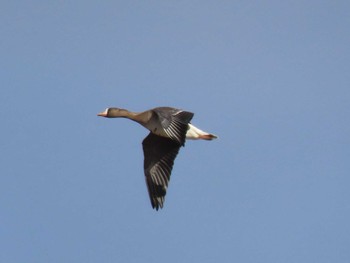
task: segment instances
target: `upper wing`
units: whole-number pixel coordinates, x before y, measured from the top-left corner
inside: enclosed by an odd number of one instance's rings
[[[162,137],[151,133],[143,140],[144,162],[144,170],[146,182],[152,206],[154,208],[157,210],[163,207],[164,200],[174,162],[177,155],[181,146],[181,145],[172,140],[168,138]]]
[[[172,108],[168,108],[162,107],[164,108],[158,108],[152,109],[157,115],[163,128],[165,132],[171,139],[177,141],[180,145],[184,145],[188,128],[189,123],[193,117],[194,113]],[[161,110],[165,108],[167,110]]]

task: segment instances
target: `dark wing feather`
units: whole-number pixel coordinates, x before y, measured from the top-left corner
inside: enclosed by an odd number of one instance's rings
[[[174,161],[179,151],[181,145],[168,138],[162,137],[151,133],[143,140],[144,162],[144,170],[146,182],[152,206],[154,208],[157,210],[163,207],[164,200],[166,193],[171,172],[173,167]]]
[[[184,145],[188,128],[188,124],[193,117],[194,113],[172,108],[161,107],[159,108],[155,108],[154,111],[157,115],[163,128],[165,132],[172,140],[177,141],[180,145]]]

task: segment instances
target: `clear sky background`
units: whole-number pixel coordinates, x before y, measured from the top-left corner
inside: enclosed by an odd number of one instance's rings
[[[0,263],[91,262],[306,262],[350,262],[350,50],[350,1],[2,1],[0,11],[0,88],[1,143],[0,160]],[[143,173],[143,156],[141,142],[148,133],[144,128],[128,120],[99,118],[95,115],[110,105],[140,111],[159,106],[172,106],[195,112],[193,124],[220,137],[215,141],[188,141],[176,159],[164,208],[158,212],[151,208]]]

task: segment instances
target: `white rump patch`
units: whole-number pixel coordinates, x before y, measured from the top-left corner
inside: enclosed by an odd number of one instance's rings
[[[192,139],[194,140],[199,139],[200,135],[208,135],[208,133],[203,131],[191,124],[188,124],[189,128],[186,134],[186,139]]]

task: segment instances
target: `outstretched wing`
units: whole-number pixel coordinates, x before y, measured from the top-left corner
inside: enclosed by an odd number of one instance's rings
[[[159,107],[152,110],[155,112],[159,119],[162,127],[169,138],[177,142],[181,145],[184,145],[188,128],[188,125],[192,118],[194,114],[191,112],[181,110],[173,108]]]
[[[170,178],[171,172],[173,167],[174,161],[179,151],[181,145],[171,139],[163,137],[151,133],[143,140],[144,162],[144,170],[146,182],[152,206],[154,208],[157,210],[163,207],[164,200]]]

